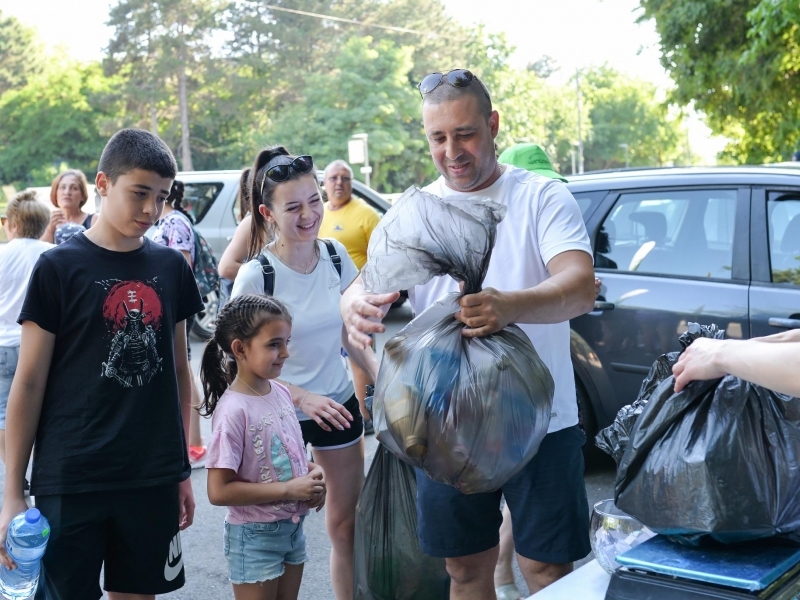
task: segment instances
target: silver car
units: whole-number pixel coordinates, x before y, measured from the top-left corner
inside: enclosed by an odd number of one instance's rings
[[[185,184],[184,206],[195,220],[196,228],[206,240],[218,261],[231,240],[239,221],[240,200],[238,191],[241,170],[222,170],[220,171],[203,171],[181,172],[176,177]],[[204,298],[205,309],[198,317],[193,330],[196,335],[208,339],[212,334],[220,299],[217,293],[212,293]],[[382,215],[392,206],[374,190],[354,179],[352,183],[354,195],[364,200]],[[318,171],[318,178],[321,184],[323,175],[322,171]]]

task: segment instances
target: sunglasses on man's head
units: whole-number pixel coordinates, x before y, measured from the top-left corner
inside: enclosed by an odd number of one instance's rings
[[[313,160],[311,156],[307,155],[297,157],[289,163],[278,165],[271,167],[266,171],[261,187],[261,192],[263,195],[263,188],[267,177],[274,182],[279,183],[285,181],[289,178],[291,169],[300,174],[304,174],[310,172],[313,168]]]
[[[473,80],[477,80],[487,98],[491,100],[488,90],[478,77],[473,75],[471,71],[464,69],[455,69],[445,73],[436,72],[425,76],[418,86],[419,91],[422,97],[428,94],[445,82],[454,87],[459,88],[465,88],[469,86]]]

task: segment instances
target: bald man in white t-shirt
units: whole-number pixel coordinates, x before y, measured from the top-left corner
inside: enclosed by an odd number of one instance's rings
[[[419,538],[423,553],[444,558],[451,578],[451,599],[495,599],[493,572],[497,561],[502,495],[511,509],[518,562],[532,594],[572,571],[572,562],[589,554],[589,511],[583,479],[583,433],[579,428],[573,371],[569,348],[569,320],[593,309],[595,293],[591,246],[577,203],[562,183],[496,161],[494,141],[499,129],[499,114],[493,110],[488,90],[471,72],[459,69],[445,74],[429,74],[420,85],[423,121],[432,159],[442,176],[424,190],[449,198],[479,194],[507,206],[506,218],[498,225],[497,238],[482,292],[462,297],[456,318],[464,324],[464,337],[483,337],[497,332],[515,322],[528,336],[556,382],[551,424],[536,456],[497,492],[465,495],[450,486],[432,481],[417,469]],[[342,297],[342,312],[351,342],[365,348],[369,341],[367,334],[385,331],[379,323],[396,294],[367,294],[358,278]],[[417,315],[447,291],[458,291],[458,283],[450,277],[438,277],[410,291],[410,298]]]

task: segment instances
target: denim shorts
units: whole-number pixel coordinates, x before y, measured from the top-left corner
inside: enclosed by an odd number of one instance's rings
[[[0,429],[5,431],[6,413],[7,403],[12,381],[16,370],[19,356],[19,346],[14,347],[0,347]]]
[[[297,524],[288,519],[269,523],[248,523],[241,525],[225,523],[224,538],[224,554],[228,563],[230,581],[234,584],[257,583],[275,579],[283,575],[285,570],[285,564],[298,565],[307,562],[306,541],[302,526],[304,517]]]
[[[432,481],[421,469],[416,469],[418,492],[417,498],[418,532],[423,553],[437,557],[454,558],[478,553],[491,549],[499,543],[499,530],[502,520],[501,499],[504,495],[511,513],[513,534],[517,553],[529,559],[547,563],[569,563],[585,557],[591,550],[589,542],[589,511],[585,486],[582,447],[586,441],[584,435],[577,425],[546,435],[536,455],[521,471],[495,492],[465,495],[452,486]]]

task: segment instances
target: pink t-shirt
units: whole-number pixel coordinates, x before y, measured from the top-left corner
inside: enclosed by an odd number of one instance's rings
[[[228,389],[220,398],[212,418],[212,435],[208,448],[206,468],[224,468],[236,471],[236,480],[253,483],[265,483],[282,482],[306,475],[308,470],[302,435],[288,388],[272,380],[272,391],[266,396],[245,395]],[[232,524],[271,522],[303,516],[308,513],[308,509],[303,502],[294,501],[280,502],[248,506],[228,506],[227,521]]]

